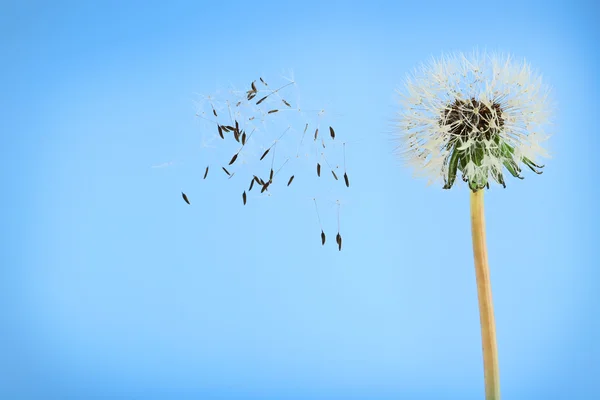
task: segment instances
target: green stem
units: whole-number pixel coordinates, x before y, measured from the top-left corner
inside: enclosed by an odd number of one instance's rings
[[[482,341],[484,372],[486,400],[500,400],[498,356],[490,276],[486,245],[483,190],[478,190],[470,193],[471,217],[472,239],[479,307]]]

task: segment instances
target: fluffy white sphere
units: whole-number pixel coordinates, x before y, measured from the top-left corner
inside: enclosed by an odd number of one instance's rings
[[[514,176],[520,178],[521,167],[523,163],[539,175],[541,166],[534,164],[539,157],[549,157],[541,145],[549,136],[546,131],[552,114],[549,96],[550,90],[532,70],[529,64],[512,60],[510,56],[474,52],[468,55],[458,53],[445,56],[422,66],[406,79],[405,90],[399,92],[401,108],[399,113],[397,126],[398,152],[414,169],[417,174],[428,178],[430,183],[443,180],[445,189],[451,187],[459,170],[462,174],[462,178],[473,191],[488,186],[489,176],[504,186],[503,166]]]

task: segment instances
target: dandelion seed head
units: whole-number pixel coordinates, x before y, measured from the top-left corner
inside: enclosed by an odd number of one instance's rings
[[[462,173],[462,178],[473,191],[487,187],[490,177],[505,187],[503,169],[507,169],[512,176],[521,177],[521,165],[524,164],[539,175],[541,167],[536,164],[538,158],[549,156],[541,145],[549,136],[546,131],[552,116],[552,109],[549,98],[549,89],[526,61],[515,61],[509,56],[475,52],[467,55],[460,53],[446,55],[422,65],[406,78],[404,91],[399,91],[400,110],[397,121],[398,152],[419,177],[427,178],[430,183],[443,181],[445,189],[452,187],[458,171]]]

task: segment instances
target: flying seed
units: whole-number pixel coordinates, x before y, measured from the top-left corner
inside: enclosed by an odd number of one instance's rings
[[[251,191],[253,187],[255,181],[254,177],[251,181],[248,191]]]
[[[266,150],[261,157],[260,160],[263,160],[270,150],[270,148]]]
[[[234,137],[237,142],[240,142],[240,136],[239,131],[235,130],[234,133]]]
[[[262,185],[263,185],[264,187],[265,183],[262,178],[258,178],[258,182]]]
[[[241,101],[239,101],[236,105],[236,107],[239,107],[241,105]]]
[[[185,202],[189,205],[190,203],[186,194],[182,192],[182,196]]]
[[[331,126],[329,128],[331,137],[333,138],[331,139],[335,139],[335,133],[332,127]]]
[[[242,196],[243,200],[243,204],[246,205],[246,200],[247,200],[246,196],[246,192],[244,191]]]
[[[251,84],[252,90],[255,92],[257,92],[257,89],[255,85],[254,80]]]
[[[238,156],[237,152],[232,158],[230,162],[229,161],[229,165],[232,165],[236,160]]]
[[[256,96],[256,92],[248,92],[247,100],[251,100]]]
[[[244,131],[241,138],[242,145],[245,145],[246,139],[246,134]]]
[[[338,181],[338,178],[334,171],[333,170],[331,171],[336,181],[337,179]]]
[[[314,139],[316,142],[318,135],[318,128],[317,128],[314,135]]]
[[[294,178],[294,175],[292,175],[289,180],[287,184],[287,186],[291,186],[290,185],[292,182]]]
[[[271,167],[270,174],[269,182],[270,181],[272,181],[273,177],[274,171]]]
[[[282,101],[286,106],[291,107],[291,105],[284,99],[282,99]]]
[[[346,186],[349,187],[349,179],[346,172],[345,174],[344,172],[344,178]]]
[[[257,105],[258,105],[264,101],[268,96],[269,95],[265,96],[259,100],[256,104]]]
[[[260,81],[266,86],[268,86],[266,82],[264,81],[262,77],[260,77]]]
[[[336,237],[336,241],[338,245],[339,251],[341,251],[342,245],[342,238],[339,232],[338,232]]]
[[[235,120],[235,130],[239,132],[239,124],[237,120]]]
[[[317,163],[317,174],[320,178],[320,173],[321,167],[319,163]]]
[[[227,131],[235,131],[235,128],[231,126],[223,126],[224,129],[227,128]]]
[[[270,184],[270,182],[268,182],[264,184],[261,190],[261,193],[264,193],[264,190],[265,192]]]
[[[278,112],[278,110],[276,109],[274,109],[269,111],[268,110],[268,114],[270,114]]]
[[[217,114],[214,108],[212,110],[215,117],[217,117]]]
[[[207,166],[205,172],[203,179],[206,179],[209,169],[209,166]]]
[[[321,229],[321,234],[322,244],[326,243],[325,242],[325,235],[323,230],[321,221],[320,217],[316,200],[316,198],[313,198],[314,204],[315,204],[315,208],[318,219],[319,225]]]
[[[224,138],[223,131],[220,125],[218,125],[218,131],[219,135],[223,140]]]
[[[231,175],[228,170],[224,167],[222,167],[222,168],[227,175],[231,176]]]

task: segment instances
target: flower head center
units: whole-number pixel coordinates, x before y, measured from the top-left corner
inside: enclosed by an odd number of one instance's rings
[[[489,105],[473,98],[465,100],[457,98],[445,108],[439,122],[441,126],[446,126],[448,132],[456,136],[464,142],[468,141],[469,139],[477,141],[490,140],[498,134],[504,126],[504,120],[502,117],[502,109],[499,103],[493,102]]]

